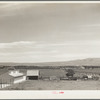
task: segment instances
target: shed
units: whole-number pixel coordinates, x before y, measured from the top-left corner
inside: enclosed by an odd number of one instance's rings
[[[38,80],[40,72],[38,71],[40,70],[27,70],[27,80]]]

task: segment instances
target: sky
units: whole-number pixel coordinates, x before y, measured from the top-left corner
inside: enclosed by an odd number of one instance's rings
[[[88,58],[100,58],[100,3],[49,3],[0,3],[0,62],[27,62],[31,63],[38,62],[46,62],[65,61]]]

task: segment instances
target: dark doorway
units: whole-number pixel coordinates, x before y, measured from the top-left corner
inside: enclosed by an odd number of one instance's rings
[[[38,76],[27,76],[27,79],[30,80],[38,80]]]

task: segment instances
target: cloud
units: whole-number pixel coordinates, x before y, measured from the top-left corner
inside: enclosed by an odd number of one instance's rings
[[[25,11],[25,9],[29,8],[33,5],[30,3],[25,4],[23,3],[0,3],[0,17],[2,18],[10,16],[20,15],[23,14],[21,11]]]
[[[39,50],[40,48],[40,50],[42,49],[45,50],[43,49],[48,50],[50,49],[50,50],[54,48],[54,49],[58,48],[56,49],[60,48],[59,49],[63,47],[67,47],[82,46],[100,46],[100,41],[68,41],[61,43],[48,43],[40,41],[41,42],[31,41],[20,41],[16,42],[4,43],[0,43],[0,49],[11,49],[9,50],[14,49],[16,49],[16,52],[19,48],[19,50],[24,49],[22,50],[30,49],[34,50],[32,49],[36,50],[35,49]],[[53,52],[57,52],[57,50],[53,50]]]
[[[12,11],[13,10],[18,10],[29,7],[33,6],[33,4],[31,3],[26,3],[28,4],[24,3],[16,3],[12,2],[14,3],[0,3],[0,10]]]
[[[92,57],[92,58],[95,57],[100,57],[100,41],[69,41],[65,43],[48,43],[41,41],[40,42],[34,41],[21,41],[17,42],[5,43],[0,43],[0,61],[7,61],[14,62],[12,61],[21,62],[37,62],[54,61],[59,61],[75,59],[85,58]]]
[[[96,27],[100,27],[100,24],[87,24],[85,25],[81,25],[78,27],[86,27],[84,28],[88,27],[86,28],[91,27],[93,27],[91,28]]]
[[[18,41],[20,42],[16,42],[6,43],[0,43],[0,48],[12,48],[18,46],[16,47],[27,46],[37,43],[36,42],[30,41]]]
[[[21,15],[28,14],[29,11],[30,13],[30,11],[35,8],[37,9],[39,7],[43,5],[45,5],[45,3],[42,4],[41,2],[41,4],[37,3],[28,3],[18,2],[15,2],[11,3],[0,3],[0,17],[2,18],[14,16]],[[36,12],[37,12],[37,11],[36,10]],[[31,8],[32,8],[32,9],[31,9]]]

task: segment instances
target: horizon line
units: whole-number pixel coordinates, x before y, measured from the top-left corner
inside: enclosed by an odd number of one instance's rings
[[[5,62],[7,61],[3,62],[0,62],[1,63],[49,63],[62,62],[67,62],[79,60],[92,59],[100,59],[100,58],[94,58],[96,57],[92,58],[85,58],[79,59],[69,60],[57,61],[49,61],[41,62],[43,61],[39,62]]]

